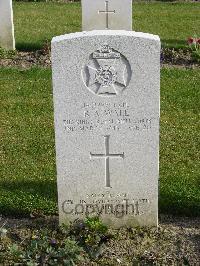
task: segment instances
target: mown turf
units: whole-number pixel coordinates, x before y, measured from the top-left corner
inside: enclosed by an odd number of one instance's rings
[[[160,210],[163,212],[190,215],[200,215],[200,133],[200,77],[200,73],[199,69],[193,70],[185,70],[171,69],[171,70],[162,70],[161,89],[161,139],[160,162]]]
[[[16,47],[20,50],[33,50],[40,49],[44,44],[46,40],[50,41],[53,36],[59,35],[72,32],[81,31],[81,7],[80,3],[61,4],[57,3],[30,3],[18,2],[14,4],[14,17],[16,40]],[[199,35],[200,22],[199,18],[200,8],[200,3],[145,3],[133,3],[133,26],[134,30],[156,34],[160,35],[163,46],[181,47],[185,47],[187,38],[191,36]]]
[[[50,70],[39,70],[21,71],[17,70],[1,69],[0,73],[1,101],[1,131],[2,161],[0,185],[0,212],[13,214],[24,213],[40,209],[53,213],[56,211],[56,192],[55,169],[54,139],[53,124],[52,94],[51,91],[51,75]]]
[[[51,80],[51,71],[47,69],[35,69],[23,71],[11,69],[0,69],[1,118],[1,167],[0,190],[0,212],[6,214],[28,214],[35,211],[39,212],[41,211],[47,214],[52,214],[57,212],[57,199],[54,142],[53,117],[52,89]],[[200,70],[162,69],[161,88],[161,137],[160,160],[160,212],[189,215],[200,215],[200,153],[199,149],[200,145],[200,94],[199,90],[200,84]]]

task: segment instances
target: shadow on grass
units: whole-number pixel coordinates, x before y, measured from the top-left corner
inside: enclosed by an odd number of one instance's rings
[[[159,213],[162,214],[175,215],[179,216],[198,217],[200,216],[200,201],[190,200],[183,196],[178,196],[163,192],[161,192],[159,198]]]
[[[188,48],[187,40],[183,40],[171,39],[161,39],[162,47],[167,48],[165,47],[172,48],[178,48],[176,49],[184,48]]]
[[[9,216],[13,216],[17,217],[22,216],[29,216],[33,212],[45,214],[57,214],[57,192],[56,181],[46,180],[23,180],[15,182],[5,181],[0,183],[1,190],[0,191],[0,213]]]
[[[24,42],[18,43],[17,41],[16,45],[16,49],[21,52],[35,52],[33,51],[41,50],[43,47],[45,43],[45,40],[43,44],[41,43],[28,43]]]
[[[37,43],[21,42],[17,42],[16,44],[16,48],[18,51],[25,52],[32,52],[43,49],[44,46],[47,42],[49,46],[50,44],[50,40],[44,40],[43,42]],[[167,48],[173,48],[178,49],[182,48],[183,49],[188,49],[187,40],[168,39],[167,39],[161,39],[162,47]]]
[[[33,180],[31,181],[11,182],[7,181],[0,183],[1,187],[2,193],[0,193],[0,212],[1,214],[13,217],[30,217],[30,213],[37,213],[41,214],[52,215],[57,214],[57,192],[56,181],[49,181]],[[179,216],[197,217],[200,216],[200,202],[198,201],[188,199],[183,196],[177,196],[170,193],[165,192],[161,192],[159,200],[159,214],[165,214]]]

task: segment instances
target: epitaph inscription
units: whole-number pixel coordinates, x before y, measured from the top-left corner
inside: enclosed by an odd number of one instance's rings
[[[127,59],[123,55],[106,44],[103,44],[100,48],[89,56],[89,60],[82,70],[82,75],[83,81],[85,85],[90,91],[98,96],[117,96],[121,94],[128,85],[130,81],[132,73],[130,65]]]

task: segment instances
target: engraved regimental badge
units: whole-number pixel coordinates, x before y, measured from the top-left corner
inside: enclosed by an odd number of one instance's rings
[[[116,96],[121,94],[128,85],[130,81],[131,77],[131,68],[129,63],[127,59],[123,55],[112,48],[108,44],[104,44],[96,51],[89,56],[88,63],[83,67],[82,71],[82,75],[83,81],[85,85],[89,90],[91,92],[99,96]]]

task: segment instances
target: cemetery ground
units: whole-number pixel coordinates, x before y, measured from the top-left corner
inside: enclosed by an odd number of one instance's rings
[[[160,216],[160,225],[159,229],[138,228],[114,230],[105,228],[98,219],[88,220],[67,228],[57,228],[57,198],[53,118],[53,103],[51,73],[50,49],[49,42],[53,36],[76,31],[81,31],[80,4],[30,3],[14,3],[14,11],[17,52],[7,52],[0,49],[1,111],[1,151],[0,208],[1,215],[0,222],[0,263],[5,262],[6,266],[12,263],[39,263],[39,265],[56,265],[64,263],[82,265],[152,265],[156,263],[160,265],[199,265],[200,230],[199,226],[200,204],[200,153],[199,149],[200,141],[199,131],[200,107],[200,74],[198,53],[189,49],[185,39],[199,33],[200,23],[198,16],[200,9],[200,4],[196,3],[170,3],[134,4],[134,30],[148,32],[160,35],[163,48],[164,62],[161,72],[161,116],[159,210]]]

